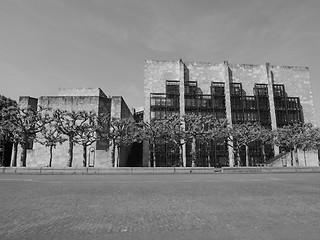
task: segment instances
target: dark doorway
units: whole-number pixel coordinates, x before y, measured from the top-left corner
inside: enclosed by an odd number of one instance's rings
[[[127,167],[142,167],[142,166],[143,144],[141,143],[133,143],[131,150],[128,156]]]
[[[0,166],[6,167],[10,167],[11,160],[12,146],[13,144],[11,142],[3,141],[0,147]]]

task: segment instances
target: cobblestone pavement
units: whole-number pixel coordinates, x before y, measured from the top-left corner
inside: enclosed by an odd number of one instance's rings
[[[62,175],[0,175],[0,239],[141,239],[269,239],[320,239],[320,174],[300,174],[216,174],[148,175]]]

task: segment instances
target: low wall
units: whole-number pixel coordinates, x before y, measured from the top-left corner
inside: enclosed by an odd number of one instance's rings
[[[0,170],[0,174],[60,174],[175,174],[198,173],[212,173],[221,172],[221,169],[209,168],[196,168],[188,167],[184,168],[174,167],[159,167],[155,168],[149,167],[151,168],[145,167],[129,167],[107,168],[91,168],[77,167],[53,168],[47,167],[39,168],[17,167],[2,167]]]
[[[320,167],[235,167],[231,168],[227,167],[220,168],[198,167],[159,167],[155,168],[149,167],[130,167],[108,168],[86,168],[82,167],[72,168],[52,168],[48,167],[38,168],[14,167],[0,167],[0,174],[47,174],[51,175],[60,174],[64,174],[68,175],[77,174],[87,175],[92,174],[156,174],[211,174],[224,173],[228,174],[237,173],[250,173],[248,174],[257,173],[295,173],[299,172],[303,173],[312,172],[316,172],[320,173]]]
[[[287,173],[306,172],[319,172],[320,174],[320,168],[319,166],[311,167],[293,167],[289,166],[291,167],[231,167],[233,168],[227,167],[223,167],[222,170],[223,173]]]

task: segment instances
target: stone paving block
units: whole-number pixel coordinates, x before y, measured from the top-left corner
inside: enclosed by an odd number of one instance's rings
[[[28,174],[39,174],[40,172],[40,168],[27,168],[28,170]],[[19,168],[22,169],[24,168]]]
[[[99,174],[99,168],[89,167],[88,170],[88,174]]]
[[[39,168],[33,168],[21,167],[17,167],[16,169],[16,173],[19,174],[39,174],[40,172]]]
[[[110,173],[121,174],[130,174],[131,172],[131,168],[127,167],[116,167],[118,168],[109,169],[110,171]]]
[[[12,174],[16,173],[17,169],[16,167],[4,167],[2,173],[11,174]]]
[[[178,168],[178,167],[174,169],[174,173],[179,174],[187,174],[193,173],[197,170],[194,168],[186,167],[182,168]]]
[[[45,167],[47,168],[42,168],[41,170],[41,174],[64,174],[64,168],[53,168]]]
[[[63,169],[63,173],[66,174],[76,174],[77,172],[77,168],[71,168],[67,167]]]
[[[161,174],[170,174],[174,173],[175,169],[178,169],[175,167],[156,167],[158,168],[154,168],[153,171],[154,173]]]
[[[299,240],[306,236],[308,240],[318,240],[320,232],[319,225],[320,214],[319,209],[319,173],[301,174],[296,173],[284,174],[279,173],[275,175],[265,174],[152,174],[87,175],[76,174],[72,176],[66,174],[61,176],[39,175],[26,176],[22,175],[0,175],[0,188],[2,208],[0,215],[0,239],[81,239],[175,239],[179,240],[194,239],[261,239],[265,240],[274,239],[282,239]]]

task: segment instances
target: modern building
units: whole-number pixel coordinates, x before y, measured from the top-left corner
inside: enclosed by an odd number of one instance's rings
[[[231,64],[226,61],[222,63],[188,62],[183,62],[181,59],[177,61],[162,61],[146,60],[144,70],[144,121],[148,122],[153,118],[160,119],[173,114],[185,115],[189,113],[206,114],[214,114],[218,118],[226,118],[231,125],[250,121],[257,122],[266,127],[273,129],[292,123],[309,122],[315,124],[315,116],[309,72],[308,67],[292,66],[278,66],[267,63],[262,65],[242,64]],[[234,155],[231,148],[226,145],[218,145],[211,143],[210,148],[198,145],[197,166],[234,166]],[[180,152],[171,145],[157,147],[158,166],[174,166]],[[250,166],[264,164],[260,144],[253,144],[249,149]],[[186,143],[183,154],[186,158],[187,166],[191,166],[190,143]],[[267,150],[267,159],[271,159],[279,154],[279,148],[270,146]],[[145,142],[143,161],[143,166],[149,166],[149,153]],[[209,163],[207,159],[208,151],[211,159]],[[244,154],[241,150],[241,158],[244,162]]]
[[[57,96],[42,96],[37,99],[28,96],[20,97],[19,102],[20,107],[25,107],[30,106],[34,109],[36,109],[40,106],[44,108],[56,109],[72,111],[92,111],[97,114],[104,113],[109,113],[111,117],[118,118],[134,118],[124,99],[120,96],[115,96],[109,97],[99,88],[76,88],[74,89],[60,89]],[[111,167],[111,152],[107,142],[99,141],[94,143],[88,148],[87,155],[88,162],[87,165],[91,167]],[[48,165],[48,159],[49,149],[36,142],[29,144],[29,148],[27,152],[27,158],[26,167],[43,167]],[[66,141],[65,143],[53,150],[53,167],[66,167],[68,156],[68,144]],[[72,167],[82,167],[82,157],[83,151],[81,146],[75,144],[73,157],[74,159]],[[130,147],[121,149],[119,166],[127,166],[128,155],[130,154]]]

